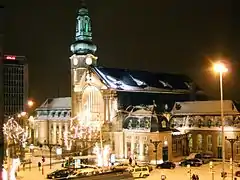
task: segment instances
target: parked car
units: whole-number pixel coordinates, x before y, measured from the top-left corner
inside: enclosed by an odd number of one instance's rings
[[[156,168],[167,169],[174,169],[176,167],[175,163],[168,161],[162,163],[157,165]]]
[[[187,166],[189,163],[190,166],[194,166],[197,167],[202,165],[203,163],[204,162],[200,159],[195,158],[193,159],[188,159],[181,162],[180,163],[181,166]]]
[[[145,178],[150,175],[149,169],[148,166],[143,166],[141,167],[135,166],[130,172],[134,179],[135,178],[139,178],[137,177],[142,178],[142,177]]]
[[[213,156],[213,154],[211,153],[192,153],[186,158],[189,159],[201,159],[203,162],[203,164],[207,164],[212,160]]]
[[[67,177],[67,179],[69,179],[79,177],[84,177],[93,175],[98,174],[100,173],[98,169],[94,168],[85,168],[83,169],[84,168],[76,170],[74,172],[69,174]]]
[[[130,165],[126,163],[127,164],[121,164],[115,165],[111,167],[111,170],[116,171],[128,171],[132,168],[131,167]]]
[[[240,177],[240,171],[236,171],[235,174],[235,176]]]
[[[54,171],[51,173],[47,174],[47,179],[53,179],[60,178],[64,178],[69,177],[67,176],[73,172],[73,170],[71,169],[61,169],[59,170]]]

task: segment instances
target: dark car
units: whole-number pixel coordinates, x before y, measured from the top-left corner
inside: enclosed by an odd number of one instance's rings
[[[162,163],[157,165],[156,168],[167,169],[174,169],[176,167],[175,163],[167,161],[168,162],[164,162]]]
[[[240,171],[236,171],[235,174],[235,176],[240,177]]]
[[[51,173],[47,174],[47,179],[63,178],[65,178],[73,171],[70,169],[60,169],[62,170],[57,170]]]
[[[198,167],[202,165],[203,164],[202,160],[194,158],[195,159],[188,159],[181,162],[180,163],[181,166],[187,166],[188,165]]]

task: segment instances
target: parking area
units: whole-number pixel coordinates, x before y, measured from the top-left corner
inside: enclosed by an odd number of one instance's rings
[[[199,167],[191,167],[190,169],[186,167],[182,167],[178,166],[174,169],[155,169],[151,172],[150,176],[145,179],[150,180],[162,179],[161,178],[161,176],[164,175],[168,178],[165,179],[177,179],[181,180],[190,179],[190,175],[189,171],[191,171],[191,176],[192,174],[196,174],[198,175],[200,179],[208,180],[212,180],[213,179],[212,174],[209,167],[209,164],[205,164]],[[222,170],[222,166],[220,162],[216,162],[215,164],[214,162],[214,180],[221,180],[220,174]],[[231,180],[231,172],[230,165],[228,164],[225,165],[225,170],[228,174],[226,179],[224,180]],[[234,172],[239,171],[240,171],[240,168],[238,167],[234,167]],[[240,179],[240,176],[239,178],[236,179]]]

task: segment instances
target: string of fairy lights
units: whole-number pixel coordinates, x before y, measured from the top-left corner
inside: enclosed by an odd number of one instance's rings
[[[18,142],[22,143],[26,142],[28,139],[27,134],[23,127],[21,127],[17,121],[13,118],[10,118],[5,124],[4,122],[3,128],[3,132],[7,139],[7,140],[11,140],[15,143],[20,143]]]

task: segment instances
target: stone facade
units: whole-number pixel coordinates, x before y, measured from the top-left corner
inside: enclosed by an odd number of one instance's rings
[[[199,152],[211,154],[216,158],[222,158],[222,137],[221,128],[222,126],[220,112],[220,101],[204,101],[200,102],[194,101],[196,102],[188,102],[176,103],[172,111],[172,116],[170,121],[171,127],[177,129],[181,134],[185,136],[186,148],[186,153],[188,154],[192,152]],[[237,138],[240,134],[240,114],[237,109],[233,101],[224,100],[224,134],[226,139],[233,138]],[[233,147],[233,151],[234,159],[239,159],[240,149],[240,142],[235,142]],[[224,139],[225,147],[225,157],[230,159],[231,155],[231,146],[229,142]]]
[[[71,105],[71,99],[69,98],[55,98],[51,99],[48,99],[38,108],[36,110],[37,115],[34,120],[35,132],[34,131],[35,135],[34,134],[35,140],[35,144],[42,144],[47,143],[63,145],[64,147],[68,147],[68,143],[64,141],[64,137],[68,134],[70,127],[71,108],[70,103]]]

